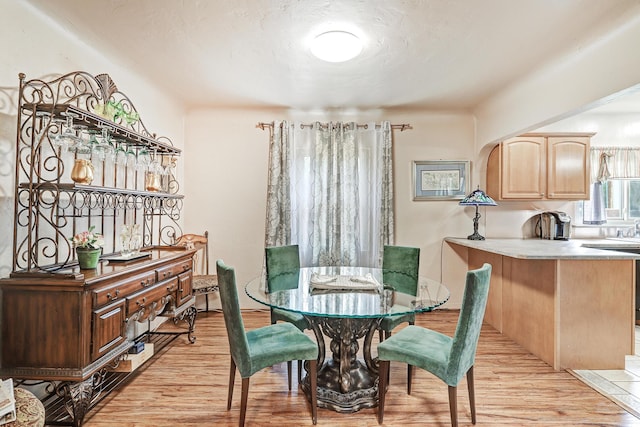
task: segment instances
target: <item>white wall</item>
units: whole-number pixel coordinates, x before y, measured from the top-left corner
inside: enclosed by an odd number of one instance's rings
[[[185,219],[189,232],[209,231],[212,266],[219,257],[236,268],[237,280],[240,286],[261,273],[264,247],[268,147],[269,131],[255,128],[257,123],[285,119],[305,122],[337,119],[361,122],[386,119],[395,124],[410,123],[413,130],[394,131],[394,143],[396,244],[421,247],[420,274],[439,280],[441,276],[441,247],[444,236],[466,236],[472,232],[472,209],[460,207],[456,201],[424,201],[416,202],[412,200],[412,161],[417,160],[472,160],[473,187],[479,182],[473,154],[474,124],[472,116],[465,114],[432,113],[409,111],[402,112],[312,113],[265,110],[245,110],[239,111],[205,109],[192,111],[186,117],[185,162],[189,165],[185,172],[185,194],[186,198]],[[459,304],[463,284],[451,283],[453,295],[449,307]],[[259,307],[240,292],[243,307]]]
[[[16,114],[18,75],[21,71],[30,79],[50,77],[76,71],[86,71],[94,75],[102,73],[109,74],[120,90],[129,96],[140,113],[141,119],[150,131],[170,138],[178,148],[183,146],[183,107],[165,95],[164,89],[150,86],[143,77],[131,72],[106,58],[26,3],[12,0],[0,0],[0,26],[4,35],[0,40],[0,50],[2,57],[0,61],[0,278],[9,275],[12,260],[11,243],[13,236],[13,196],[14,192],[13,177],[15,165]],[[102,25],[98,18],[95,25]]]
[[[634,12],[630,11],[618,20],[604,23],[590,40],[577,40],[575,45],[559,58],[550,58],[548,63],[540,64],[540,68],[531,71],[529,75],[497,93],[474,111],[478,120],[477,139],[479,148],[501,139],[538,128],[584,111],[596,105],[603,99],[626,90],[640,83],[640,57],[637,53],[637,44],[640,39],[640,2]]]
[[[577,116],[571,117],[546,126],[538,130],[545,132],[555,132],[559,131],[574,132],[581,132],[583,131],[596,133],[591,140],[591,147],[602,146],[636,146],[640,147],[640,113],[608,113],[586,112]]]
[[[0,37],[0,49],[3,59],[0,63],[0,90],[6,93],[17,88],[18,73],[22,72],[26,74],[28,79],[61,74],[80,70],[95,74],[106,73],[110,75],[120,90],[130,97],[140,112],[142,120],[150,131],[169,137],[180,148],[183,144],[183,106],[167,96],[165,90],[151,85],[141,76],[106,57],[74,36],[68,29],[61,27],[45,15],[25,2],[17,2],[13,0],[0,0],[0,23],[4,34],[12,37]],[[7,106],[0,104],[3,112]]]
[[[490,150],[498,141],[527,131],[540,130],[552,131],[598,132],[593,141],[594,145],[607,145],[614,140],[621,144],[631,143],[631,139],[621,137],[622,122],[603,124],[601,130],[593,125],[594,116],[582,115],[578,118],[557,122],[603,104],[608,100],[629,91],[640,83],[640,57],[637,53],[637,43],[640,38],[640,2],[634,13],[630,12],[617,21],[603,23],[590,40],[578,40],[574,47],[558,58],[550,58],[549,62],[534,70],[526,77],[497,93],[474,111],[477,121],[476,144],[485,163]],[[528,229],[527,221],[542,210],[562,210],[574,216],[574,203],[550,202],[501,202],[499,206],[487,210],[487,237],[524,237]]]

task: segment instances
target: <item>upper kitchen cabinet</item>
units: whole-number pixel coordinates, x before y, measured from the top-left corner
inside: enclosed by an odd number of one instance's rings
[[[487,193],[496,200],[579,200],[589,199],[590,156],[589,152],[592,133],[529,133],[503,141],[494,148],[489,156],[487,168]]]

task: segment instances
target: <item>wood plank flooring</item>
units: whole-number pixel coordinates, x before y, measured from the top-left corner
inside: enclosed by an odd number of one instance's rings
[[[234,426],[238,425],[240,398],[240,378],[237,374],[231,411],[226,410],[229,358],[228,344],[222,312],[199,313],[196,325],[197,342],[191,346],[184,337],[180,337],[142,368],[129,384],[106,398],[86,415],[84,426],[88,427],[167,426]],[[483,326],[475,364],[477,426],[640,426],[639,420],[565,371],[557,372],[488,325]],[[385,426],[450,426],[447,387],[441,381],[424,371],[416,369],[412,395],[406,395],[406,365],[392,363],[390,386],[385,407]],[[302,392],[295,387],[296,370],[294,362],[294,389],[289,393],[287,386],[286,363],[264,370],[251,377],[246,426],[299,426],[312,425],[309,407]],[[342,414],[318,408],[318,426],[377,426],[377,409],[365,409],[353,414]],[[416,324],[453,335],[459,311],[439,310],[417,316]],[[458,386],[458,412],[460,426],[471,426],[466,379]],[[269,311],[251,311],[242,313],[247,330],[269,324]]]

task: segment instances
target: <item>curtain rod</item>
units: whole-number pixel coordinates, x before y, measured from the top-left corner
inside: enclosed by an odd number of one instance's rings
[[[628,146],[596,146],[594,147],[590,147],[590,150],[593,151],[616,150],[633,151],[635,151],[640,150],[640,147]]]
[[[413,129],[410,124],[391,124],[391,129],[398,129],[401,131]],[[255,128],[259,128],[264,131],[266,128],[271,130],[274,126],[274,122],[267,123],[263,122],[258,122]],[[359,128],[368,128],[368,124],[357,124],[356,126]],[[314,126],[311,122],[310,124],[300,124],[301,128]],[[322,123],[321,126],[323,127],[327,127],[329,123]],[[376,128],[380,127],[376,124]]]

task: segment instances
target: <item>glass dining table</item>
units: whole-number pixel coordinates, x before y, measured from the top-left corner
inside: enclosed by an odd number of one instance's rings
[[[308,321],[319,345],[317,392],[318,406],[344,413],[349,413],[377,406],[378,363],[376,358],[372,357],[372,341],[380,323],[384,317],[431,311],[448,301],[450,292],[442,283],[426,278],[420,277],[416,296],[395,291],[391,285],[383,283],[383,269],[359,267],[310,267],[301,269],[290,280],[289,289],[268,292],[265,275],[254,278],[246,285],[245,290],[248,296],[259,303],[270,307],[302,314]],[[306,395],[310,397],[309,380],[306,375],[301,386]],[[325,336],[330,339],[331,357],[326,361]],[[362,359],[358,359],[359,339],[363,339]]]

